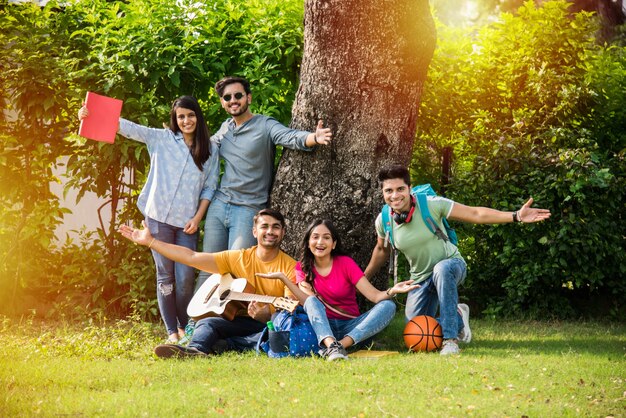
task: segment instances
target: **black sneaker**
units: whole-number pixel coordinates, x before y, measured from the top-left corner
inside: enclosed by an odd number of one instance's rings
[[[325,358],[329,361],[333,361],[338,359],[347,360],[348,356],[346,351],[344,347],[338,342],[334,341],[330,346],[323,350],[321,350],[320,355]]]
[[[182,358],[203,357],[208,355],[204,353],[195,348],[190,347],[186,347],[174,344],[163,344],[157,346],[154,350],[155,354],[160,358]]]

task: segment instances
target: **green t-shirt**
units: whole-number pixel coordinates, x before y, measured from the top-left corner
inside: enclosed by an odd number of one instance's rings
[[[391,223],[394,243],[397,250],[403,253],[409,263],[411,279],[417,282],[421,282],[425,280],[432,274],[434,266],[439,262],[445,259],[462,257],[456,246],[452,243],[441,240],[429,230],[422,218],[418,208],[416,208],[410,223],[396,224],[392,219]],[[427,201],[430,213],[444,233],[446,231],[441,219],[448,216],[454,204],[452,200],[446,198],[429,196]],[[379,214],[375,222],[377,235],[384,240],[385,234],[382,222],[382,214]]]

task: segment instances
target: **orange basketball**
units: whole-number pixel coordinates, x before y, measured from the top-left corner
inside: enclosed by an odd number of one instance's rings
[[[442,328],[435,318],[425,315],[418,315],[411,319],[406,325],[403,333],[404,341],[408,349],[416,352],[421,351],[434,351],[441,348],[443,340]]]

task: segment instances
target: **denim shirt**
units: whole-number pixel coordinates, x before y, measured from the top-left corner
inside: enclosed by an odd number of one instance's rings
[[[252,118],[240,126],[236,126],[232,118],[225,121],[217,132],[212,136],[211,140],[219,145],[219,154],[225,163],[224,170],[219,187],[215,194],[215,198],[229,204],[248,206],[259,208],[265,207],[269,196],[269,190],[273,176],[275,149],[277,145],[304,151],[312,150],[304,144],[310,132],[295,130],[286,127],[273,118],[267,116],[254,114]]]
[[[209,159],[204,163],[202,172],[198,169],[186,144],[181,133],[176,134],[169,129],[148,128],[120,118],[118,133],[127,138],[146,144],[150,159],[150,168],[147,180],[137,200],[137,205],[143,215],[169,225],[182,228],[196,213],[201,199],[212,200],[217,186],[219,170],[213,170],[219,166],[219,150],[216,144],[212,141],[210,147],[211,154]]]

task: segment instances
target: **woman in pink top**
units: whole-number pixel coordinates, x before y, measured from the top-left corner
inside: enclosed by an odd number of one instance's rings
[[[399,283],[385,291],[378,290],[369,281],[355,261],[343,252],[337,231],[331,221],[319,219],[310,224],[302,241],[300,260],[296,266],[296,279],[298,286],[291,284],[292,291],[299,299],[308,315],[321,347],[320,354],[330,361],[347,358],[346,348],[361,342],[380,332],[390,323],[394,316],[396,308],[395,304],[391,299],[394,295],[407,292],[419,286],[411,284],[411,280]],[[357,303],[356,294],[357,290],[370,301],[376,305],[366,313],[360,313]],[[271,273],[263,277],[279,278],[289,287],[288,280],[283,280],[283,273]]]

